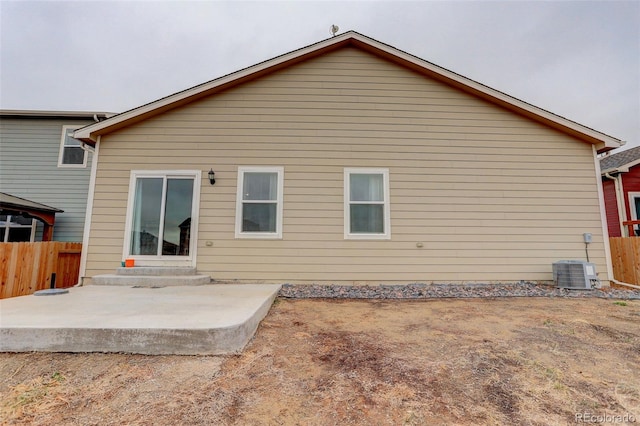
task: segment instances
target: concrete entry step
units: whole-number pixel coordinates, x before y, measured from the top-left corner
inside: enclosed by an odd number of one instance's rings
[[[279,285],[254,284],[236,285],[227,284],[190,287],[140,288],[104,286],[71,287],[69,293],[50,297],[24,296],[0,300],[2,319],[0,326],[0,351],[9,352],[120,352],[156,355],[165,354],[198,355],[239,353],[252,337],[261,321],[267,314],[279,290]]]
[[[131,276],[182,276],[197,275],[196,267],[121,267],[116,270],[116,275]]]
[[[198,274],[195,267],[121,267],[116,270],[116,274],[110,274],[100,275],[92,277],[91,283],[97,285],[125,286],[136,287],[155,287],[178,286],[188,286],[209,284],[211,280],[211,276]]]
[[[156,287],[179,286],[195,286],[209,284],[212,278],[208,275],[130,275],[106,274],[93,276],[90,282],[94,285],[117,286],[140,287]]]

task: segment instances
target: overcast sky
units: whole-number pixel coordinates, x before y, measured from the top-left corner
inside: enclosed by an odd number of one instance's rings
[[[640,1],[564,1],[536,2],[388,1],[320,2],[302,1],[261,2],[189,1],[107,1],[45,2],[0,0],[0,109],[75,110],[121,112],[329,37],[331,23],[340,26],[340,33],[351,29],[557,114],[628,142],[628,146],[640,146]]]

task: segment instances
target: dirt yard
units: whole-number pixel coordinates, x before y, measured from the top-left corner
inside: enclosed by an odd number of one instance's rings
[[[575,424],[577,420],[606,420],[610,423],[640,423],[640,301],[617,302],[604,299],[512,298],[508,299],[447,299],[416,301],[369,301],[277,300],[254,339],[240,356],[218,357],[150,356],[115,354],[0,354],[0,419],[7,424],[64,425],[173,425],[182,424],[303,425],[504,424],[539,425]]]

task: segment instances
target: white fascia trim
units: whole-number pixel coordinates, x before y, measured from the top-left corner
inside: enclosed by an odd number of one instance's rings
[[[87,200],[87,203],[85,211],[85,220],[83,234],[83,241],[81,253],[80,268],[79,272],[78,283],[82,284],[83,280],[86,275],[86,267],[88,254],[90,231],[91,233],[91,223],[94,200],[98,164],[100,140],[100,135],[96,142],[92,158],[91,165],[90,181]]]
[[[611,174],[612,173],[628,173],[630,170],[630,168],[634,167],[640,164],[640,158],[637,159],[625,164],[623,164],[617,167],[603,170],[600,171],[603,175],[607,173]]]
[[[237,173],[236,215],[235,216],[235,239],[282,239],[283,231],[283,205],[284,199],[283,195],[284,181],[284,167],[278,166],[239,166]],[[276,220],[276,233],[258,232],[242,232],[243,182],[244,173],[248,172],[269,173],[277,173]]]
[[[633,161],[615,168],[602,171],[602,173],[625,173],[629,172],[630,168],[631,168],[640,164],[640,159],[638,159]]]
[[[623,171],[628,172],[630,168],[631,168],[639,164],[640,164],[640,158],[636,160],[626,164],[620,167],[622,168],[619,168]]]
[[[610,168],[612,169],[601,170],[601,173],[602,175],[614,173],[624,173],[629,171],[619,168]]]
[[[514,106],[519,109],[538,116],[548,121],[553,122],[572,130],[603,142],[605,147],[614,148],[622,146],[622,141],[605,134],[589,128],[518,99],[492,88],[412,55],[376,41],[367,39],[362,41],[390,54],[396,56],[401,59],[440,75],[454,82],[468,87],[476,92],[481,93],[497,100]]]
[[[267,69],[351,39],[374,48],[433,73],[437,74],[448,80],[467,87],[476,92],[481,93],[501,102],[509,104],[519,109],[604,143],[604,147],[615,148],[622,145],[622,141],[559,116],[455,73],[393,47],[369,38],[353,31],[349,31],[343,34],[285,54],[258,64],[158,100],[118,115],[104,121],[84,127],[75,133],[73,137],[87,141],[93,140],[91,134],[97,131],[110,127],[160,108],[166,107],[172,104],[250,75]]]
[[[597,189],[598,200],[600,209],[600,216],[604,247],[605,249],[605,254],[607,274],[608,280],[612,280],[614,279],[608,230],[605,204],[604,199],[604,194],[601,175],[600,163],[595,145],[592,145],[592,150],[595,170],[595,174]]]
[[[629,173],[629,169],[636,166],[640,163],[640,157],[636,160],[632,161],[617,168],[616,169],[612,169],[612,171],[616,172],[625,173]],[[608,172],[608,170],[606,170],[602,173]]]
[[[0,116],[38,117],[63,117],[67,118],[90,119],[95,117],[106,118],[113,116],[116,113],[108,112],[75,111],[65,111],[43,110],[24,110],[2,109],[0,111]]]
[[[74,137],[80,139],[92,139],[91,134],[92,133],[128,120],[135,117],[172,104],[215,88],[277,65],[343,41],[351,37],[353,33],[347,33],[337,36],[304,48],[296,50],[247,68],[232,73],[206,83],[201,84],[142,106],[120,114],[104,121],[87,126],[78,130],[78,132],[74,133]]]
[[[93,140],[91,134],[95,132],[131,119],[139,115],[145,114],[157,109],[162,108],[215,88],[283,63],[320,49],[330,46],[336,43],[341,42],[353,36],[352,33],[346,33],[342,35],[334,37],[307,47],[302,49],[296,50],[247,68],[232,73],[206,83],[201,84],[142,106],[120,114],[104,121],[87,126],[78,130],[74,135],[75,138],[87,140]]]

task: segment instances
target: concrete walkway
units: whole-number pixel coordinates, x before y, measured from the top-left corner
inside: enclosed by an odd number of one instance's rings
[[[226,284],[194,286],[151,288],[147,287],[97,286],[93,285],[73,288],[66,294],[51,296],[24,296],[0,300],[0,351],[9,352],[44,351],[49,352],[118,352],[148,354],[226,354],[240,352],[254,334],[260,322],[267,314],[279,290],[280,285],[235,285]]]

